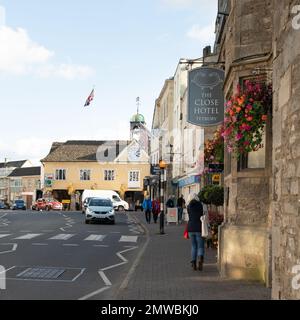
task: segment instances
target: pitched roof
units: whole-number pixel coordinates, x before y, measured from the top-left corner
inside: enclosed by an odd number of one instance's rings
[[[22,160],[20,161],[14,161],[8,162],[4,163],[6,162],[1,162],[0,164],[0,168],[20,168],[25,164],[27,160]]]
[[[45,158],[40,161],[45,162],[93,162],[97,161],[108,162],[114,161],[114,160],[130,143],[130,141],[120,141],[116,140],[108,141],[77,140],[71,140],[63,143],[54,142],[49,153]]]
[[[40,176],[41,172],[41,167],[27,167],[23,168],[17,168],[14,170],[12,172],[8,177],[19,177],[36,176]]]

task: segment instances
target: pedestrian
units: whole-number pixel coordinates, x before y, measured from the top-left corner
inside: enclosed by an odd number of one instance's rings
[[[156,199],[152,201],[152,210],[154,223],[157,223],[158,216],[160,212],[160,202],[157,197]]]
[[[204,253],[204,249],[205,241],[203,237],[201,236],[202,224],[200,219],[203,214],[203,207],[201,202],[197,194],[192,195],[194,196],[189,197],[189,200],[187,208],[189,219],[187,228],[189,235],[190,240],[191,238],[191,253],[192,259],[191,263],[194,270],[198,270],[203,271]],[[197,263],[198,260],[198,265]]]
[[[146,197],[143,202],[143,206],[142,204],[145,214],[146,222],[150,224],[151,223],[151,219],[152,203],[150,197],[151,196],[146,196]]]
[[[178,223],[182,223],[183,215],[183,211],[185,207],[185,205],[186,203],[183,195],[182,194],[180,198],[179,196],[177,203],[178,217]]]
[[[174,200],[174,196],[172,195],[170,195],[166,203],[166,207],[169,208],[174,208],[175,206]]]

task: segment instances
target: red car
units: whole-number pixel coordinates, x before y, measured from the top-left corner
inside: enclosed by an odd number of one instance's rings
[[[49,211],[52,210],[62,210],[63,208],[63,204],[58,201],[54,199],[48,199],[40,198],[42,199],[38,199],[34,205],[32,206],[32,210],[38,210],[36,211],[45,210]]]

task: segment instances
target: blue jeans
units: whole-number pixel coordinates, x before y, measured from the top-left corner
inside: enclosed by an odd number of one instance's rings
[[[189,238],[191,239],[192,247],[191,253],[192,257],[192,261],[196,261],[197,259],[197,257],[203,256],[204,258],[204,248],[205,242],[203,237],[201,237],[201,233],[199,232],[189,232]]]

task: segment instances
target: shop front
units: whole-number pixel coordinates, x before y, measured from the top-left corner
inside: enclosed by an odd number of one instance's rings
[[[192,194],[197,193],[197,195],[200,191],[200,175],[194,175],[179,180],[178,182],[179,194],[184,196],[185,201],[186,200],[189,198],[189,195],[194,195]]]

